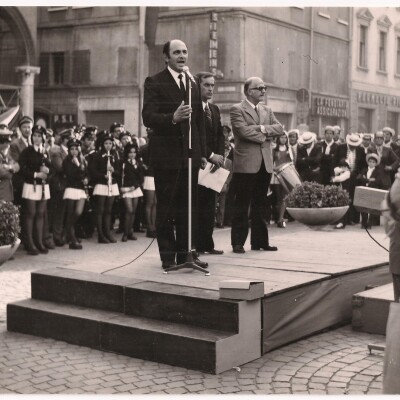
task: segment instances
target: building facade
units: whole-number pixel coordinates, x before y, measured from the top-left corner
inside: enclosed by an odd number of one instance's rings
[[[351,66],[351,107],[350,130],[361,132],[375,132],[386,126],[393,128],[397,135],[400,128],[400,8],[364,8],[353,8],[353,36]]]

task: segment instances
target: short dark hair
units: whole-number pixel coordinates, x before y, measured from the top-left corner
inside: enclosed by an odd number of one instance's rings
[[[199,80],[200,84],[201,83],[203,79],[211,78],[209,77],[215,78],[214,74],[213,74],[210,72],[200,72],[196,74],[196,76]]]
[[[171,41],[169,41],[165,43],[163,47],[163,54],[167,56],[168,57],[169,57],[170,47],[170,45]]]

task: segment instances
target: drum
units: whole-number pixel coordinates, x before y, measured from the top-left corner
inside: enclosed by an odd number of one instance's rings
[[[292,162],[281,165],[276,171],[276,176],[279,182],[287,194],[291,192],[294,187],[301,184],[302,182],[300,177]]]

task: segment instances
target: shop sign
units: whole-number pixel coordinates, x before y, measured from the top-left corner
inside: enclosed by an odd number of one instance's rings
[[[357,101],[358,103],[362,103],[374,105],[383,105],[395,107],[399,107],[400,109],[400,97],[374,93],[368,92],[358,91],[357,94]]]
[[[348,100],[341,99],[323,96],[313,96],[313,114],[323,116],[343,118],[348,118],[348,104],[349,104]]]
[[[217,29],[218,15],[217,13],[213,11],[210,15],[210,25],[209,48],[209,71],[215,75],[217,74],[217,56],[218,52]]]
[[[53,123],[56,124],[64,125],[65,124],[74,124],[76,120],[75,115],[73,114],[53,114]]]

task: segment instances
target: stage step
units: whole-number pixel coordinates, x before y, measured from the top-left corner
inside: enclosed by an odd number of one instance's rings
[[[216,374],[261,357],[261,300],[246,301],[226,300],[218,299],[218,292],[174,285],[163,284],[64,269],[52,269],[32,273],[32,298],[7,305],[7,329],[11,331],[51,338],[101,350]]]
[[[392,283],[380,286],[353,295],[352,306],[352,326],[354,330],[370,333],[385,335],[389,311],[390,303],[394,301],[393,284]]]

